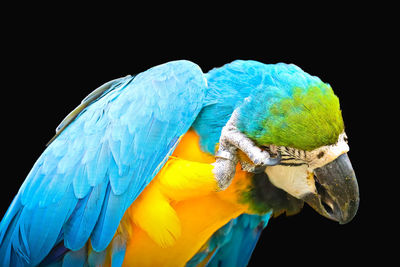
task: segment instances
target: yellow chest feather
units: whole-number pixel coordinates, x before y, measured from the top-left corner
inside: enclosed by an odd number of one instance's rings
[[[159,173],[134,202],[125,214],[118,231],[127,237],[128,243],[124,262],[124,266],[183,266],[201,248],[214,232],[232,219],[248,211],[248,206],[239,202],[240,191],[245,189],[248,185],[249,180],[246,173],[238,168],[234,179],[230,187],[224,191],[217,192],[217,185],[212,172],[214,158],[200,150],[198,145],[199,137],[190,130],[182,139],[173,154]]]

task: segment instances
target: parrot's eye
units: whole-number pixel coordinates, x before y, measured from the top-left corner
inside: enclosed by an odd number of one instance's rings
[[[319,159],[323,157],[325,153],[322,151],[317,155],[318,160]]]

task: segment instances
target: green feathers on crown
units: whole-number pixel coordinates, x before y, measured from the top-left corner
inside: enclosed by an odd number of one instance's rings
[[[324,83],[318,78],[307,74],[295,66],[285,64],[286,67],[295,68],[295,75],[286,75],[283,80],[276,77],[273,85],[260,86],[254,90],[247,101],[241,106],[238,124],[238,128],[254,140],[260,145],[267,145],[272,144],[280,146],[286,146],[309,151],[322,146],[336,143],[338,137],[344,130],[344,126],[338,98],[329,85]],[[296,80],[301,77],[300,82]]]

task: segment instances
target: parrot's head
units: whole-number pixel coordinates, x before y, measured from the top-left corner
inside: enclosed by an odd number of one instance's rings
[[[265,171],[271,183],[297,199],[303,200],[323,216],[343,224],[349,222],[356,214],[359,203],[359,194],[357,181],[347,153],[349,148],[338,98],[334,93],[330,85],[322,82],[319,78],[309,75],[294,65],[281,64],[274,74],[265,78],[270,79],[267,88],[255,88],[239,109],[238,128],[244,133],[272,155],[281,154],[281,162],[277,165],[267,167]]]

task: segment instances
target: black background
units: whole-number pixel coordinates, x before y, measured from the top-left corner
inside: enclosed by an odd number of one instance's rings
[[[389,200],[382,197],[389,186],[383,179],[377,157],[382,154],[376,128],[370,123],[373,117],[374,125],[382,123],[379,111],[386,111],[387,107],[380,104],[381,77],[375,71],[382,66],[380,59],[381,48],[376,48],[371,42],[377,38],[369,25],[363,26],[357,21],[340,27],[324,25],[321,31],[317,24],[310,24],[303,28],[292,27],[281,30],[282,36],[273,32],[274,26],[268,24],[255,28],[243,26],[239,23],[229,26],[223,21],[213,27],[212,33],[204,24],[194,29],[187,29],[184,22],[174,25],[143,28],[137,24],[128,29],[122,31],[117,27],[108,27],[107,23],[99,25],[93,22],[88,25],[72,27],[69,22],[53,25],[53,20],[38,22],[32,20],[7,32],[3,37],[1,101],[2,152],[1,216],[3,215],[30,169],[53,135],[58,124],[86,95],[106,81],[127,75],[141,72],[155,65],[178,59],[188,59],[198,64],[205,72],[237,59],[252,59],[267,63],[294,63],[310,74],[318,76],[332,86],[340,101],[350,146],[349,155],[359,181],[361,203],[357,215],[348,225],[340,225],[322,217],[306,205],[300,214],[289,217],[283,216],[270,220],[268,227],[263,233],[250,262],[250,266],[265,266],[273,260],[285,265],[296,264],[320,265],[325,264],[344,265],[378,259],[382,261],[388,260],[391,255],[387,247],[391,236],[383,233],[386,227],[378,223],[383,217],[385,221],[391,221],[390,215],[382,211]]]

